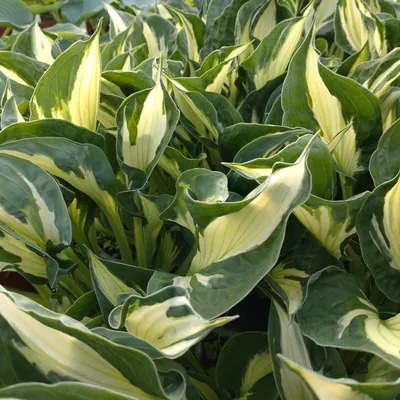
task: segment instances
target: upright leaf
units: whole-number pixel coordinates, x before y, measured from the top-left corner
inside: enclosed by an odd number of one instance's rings
[[[101,25],[100,23],[90,40],[85,42],[79,41],[75,43],[59,56],[42,77],[36,87],[31,102],[31,119],[56,118],[63,119],[92,130],[96,129],[97,114],[99,105],[100,87],[101,67],[99,43]]]

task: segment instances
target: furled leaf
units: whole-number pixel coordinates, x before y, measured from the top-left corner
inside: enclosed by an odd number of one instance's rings
[[[329,201],[311,195],[308,201],[294,210],[295,215],[310,232],[324,247],[329,253],[339,259],[343,254],[343,248],[348,238],[356,232],[355,224],[357,216],[361,208],[368,197],[369,193],[363,193],[346,200],[340,201]]]
[[[37,61],[25,55],[9,51],[0,51],[0,76],[5,80],[9,80],[11,89],[14,95],[28,100],[31,98],[34,89],[42,75],[46,69],[47,65]]]
[[[364,260],[374,277],[379,288],[390,298],[397,302],[400,300],[400,292],[398,283],[400,282],[400,256],[397,242],[400,236],[397,221],[398,203],[400,199],[400,186],[398,173],[394,178],[389,181],[383,183],[375,189],[365,203],[359,215],[357,222],[357,232],[359,236]]]
[[[335,267],[331,267],[313,276],[309,282],[307,299],[298,313],[301,330],[304,334],[320,345],[332,346],[354,350],[359,350],[377,355],[398,368],[400,364],[400,357],[397,350],[399,315],[383,320],[379,317],[379,311],[368,300],[360,287],[360,282],[352,275]]]
[[[36,87],[31,102],[31,119],[56,118],[63,119],[95,131],[96,126],[100,89],[101,65],[99,47],[99,40],[101,24],[91,38],[85,42],[79,41],[75,43],[59,56],[42,77]]]
[[[117,118],[118,130],[117,143],[118,157],[120,164],[126,175],[131,186],[138,189],[144,185],[161,156],[171,137],[179,118],[179,113],[174,103],[163,86],[160,78],[153,88],[144,90],[134,94],[126,99],[122,104],[118,111]]]
[[[120,186],[105,155],[98,147],[88,144],[82,145],[67,139],[57,138],[34,138],[10,142],[1,146],[0,153],[12,155],[29,160],[54,175],[66,181],[77,189],[86,194],[96,202],[107,217],[119,242],[121,252],[126,261],[130,262],[132,257],[119,213],[119,208],[114,197]]]
[[[248,72],[254,81],[255,89],[258,90],[265,86],[265,84],[281,75],[285,72],[290,60],[300,41],[302,34],[305,18],[299,18],[287,19],[276,26],[261,42],[252,54],[241,64]]]
[[[122,304],[113,310],[109,318],[110,325],[115,329],[125,327],[131,334],[145,340],[162,353],[166,358],[177,358],[205,336],[214,328],[223,325],[237,317],[224,317],[209,321],[201,317],[193,308],[190,302],[190,296],[187,290],[181,287],[170,286],[146,297],[131,295],[124,300]]]
[[[302,366],[286,357],[280,356],[281,364],[295,373],[312,392],[318,400],[322,400],[328,398],[332,399],[351,400],[368,400],[372,399],[381,400],[390,400],[394,398],[398,395],[400,388],[400,382],[387,383],[375,382],[361,383],[351,379],[331,379]]]
[[[282,96],[282,104],[284,111],[284,124],[290,126],[302,126],[316,131],[320,129],[322,138],[328,146],[334,144],[333,156],[341,171],[350,176],[361,170],[365,169],[374,145],[381,133],[381,119],[379,101],[374,95],[360,85],[348,78],[342,77],[329,70],[318,61],[318,55],[312,44],[312,34],[310,33],[294,56],[290,65],[288,74],[283,87]]]
[[[169,399],[162,387],[154,365],[149,357],[140,351],[118,345],[93,333],[83,325],[69,317],[54,313],[19,295],[10,293],[2,289],[0,293],[1,310],[0,315],[3,328],[1,333],[3,340],[6,336],[13,339],[3,343],[3,350],[8,352],[10,356],[6,361],[9,367],[7,373],[2,376],[3,383],[14,384],[25,379],[35,378],[42,382],[55,383],[67,380],[76,380],[87,384],[94,385],[139,399]],[[183,389],[178,385],[175,390],[179,392]]]
[[[38,23],[35,22],[20,34],[13,45],[13,51],[26,55],[36,60],[51,65],[54,60],[53,48],[55,45],[55,40],[54,35],[44,33],[40,28]]]
[[[228,389],[235,393],[236,398],[246,398],[246,396],[256,397],[260,396],[260,398],[267,393],[269,399],[277,398],[277,393],[274,384],[272,372],[272,361],[268,347],[268,337],[266,333],[262,332],[244,332],[233,337],[226,343],[221,352],[218,359],[216,369],[216,375],[217,381],[220,387]]]

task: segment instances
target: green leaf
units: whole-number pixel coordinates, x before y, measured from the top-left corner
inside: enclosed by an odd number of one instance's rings
[[[372,13],[364,2],[357,0],[339,0],[335,17],[335,39],[338,45],[345,51],[351,54],[360,51],[364,46],[367,41],[369,41],[370,51],[375,53],[380,56],[385,55],[387,50],[387,44],[385,38],[384,24]]]
[[[54,179],[40,168],[28,161],[10,155],[0,154],[0,161],[2,172],[0,179],[0,183],[3,190],[0,199],[0,222],[28,241],[38,246],[44,250],[57,252],[69,245],[72,239],[72,230],[67,210],[61,191]]]
[[[146,183],[152,171],[156,165],[169,141],[176,126],[179,118],[179,112],[160,80],[159,80],[153,88],[144,90],[134,94],[127,98],[122,104],[118,111],[117,116],[118,133],[117,138],[117,149],[118,159],[121,167],[127,176],[129,184],[134,188],[139,189]]]
[[[144,294],[147,284],[153,273],[152,271],[138,267],[102,259],[98,258],[91,251],[87,250],[87,255],[89,263],[93,285],[101,308],[104,316],[107,317],[108,315],[117,304],[118,296],[124,293],[129,293]]]
[[[219,387],[227,389],[235,393],[235,398],[246,398],[248,395],[257,399],[265,398],[265,394],[268,393],[268,399],[272,399],[277,398],[277,392],[274,383],[272,371],[272,359],[269,353],[268,344],[268,335],[263,332],[245,332],[233,336],[224,346],[218,358],[216,369],[216,377]]]
[[[55,47],[56,42],[55,35],[43,32],[40,28],[38,23],[36,21],[20,34],[13,45],[12,50],[19,53],[24,54],[36,60],[49,65],[53,63],[56,53],[57,47]]]
[[[55,383],[65,380],[75,380],[136,398],[143,399],[169,399],[162,387],[155,366],[149,357],[140,351],[116,344],[104,338],[93,333],[82,324],[69,317],[52,312],[19,295],[10,293],[2,289],[0,295],[1,308],[0,317],[3,327],[1,333],[4,349],[10,356],[7,360],[8,372],[1,377],[5,384],[13,384],[25,379],[33,377],[42,382]],[[176,394],[185,389],[182,381],[175,388]],[[4,342],[5,337],[12,339]]]
[[[10,51],[0,51],[0,76],[5,80],[9,80],[11,89],[13,94],[30,101],[34,89],[42,75],[46,69],[47,65],[34,60],[28,56]]]
[[[36,87],[31,100],[31,119],[57,118],[67,120],[78,125],[95,131],[96,126],[100,89],[101,66],[99,48],[99,40],[101,25],[100,23],[90,40],[85,42],[79,41],[75,43],[58,57],[42,77]]]
[[[34,138],[32,139],[25,139],[5,144],[0,147],[0,153],[8,154],[29,160],[54,175],[66,181],[74,187],[89,196],[99,206],[106,216],[119,243],[123,259],[129,262],[133,260],[119,213],[119,209],[115,196],[120,186],[105,155],[98,147],[88,144],[83,145],[67,139],[57,138]]]
[[[300,378],[305,385],[310,389],[317,399],[322,400],[328,398],[332,399],[351,400],[367,400],[371,399],[382,400],[390,400],[394,398],[398,395],[400,388],[400,382],[383,383],[379,382],[364,383],[360,383],[352,379],[331,379],[326,377],[300,365],[285,357],[280,356],[281,364],[288,368]]]
[[[355,234],[356,230],[355,226],[358,213],[369,195],[368,191],[363,193],[342,201],[330,201],[311,195],[308,201],[293,211],[296,216],[309,231],[324,247],[329,253],[338,259],[343,255],[343,249],[347,239],[351,236]]]
[[[19,29],[23,28],[31,23],[32,23],[33,17],[31,12],[23,0],[3,0],[0,5],[0,26],[6,26],[14,28]]]
[[[320,130],[322,139],[328,146],[333,145],[333,157],[343,173],[352,176],[357,172],[365,169],[377,140],[381,133],[381,119],[379,103],[378,99],[366,89],[352,80],[338,75],[321,64],[318,60],[318,55],[312,45],[312,34],[310,33],[292,59],[282,93],[282,104],[284,111],[284,125],[291,126],[302,126],[315,131]],[[336,143],[339,135],[340,140]]]
[[[277,25],[261,42],[252,54],[241,64],[246,70],[252,78],[256,91],[265,86],[265,84],[283,74],[286,70],[292,56],[301,40],[305,19],[300,17],[286,20]]]
[[[193,345],[199,341],[214,328],[224,325],[237,317],[224,317],[209,321],[201,317],[193,308],[190,302],[190,296],[186,288],[171,286],[145,297],[131,295],[125,298],[120,306],[116,307],[109,316],[109,324],[115,329],[126,328],[128,332],[146,341],[161,352],[166,358],[176,358],[183,354]]]
[[[309,279],[312,275],[328,266],[337,264],[337,260],[323,249],[323,247],[311,240],[306,240],[301,243],[285,256],[269,273],[264,279],[281,298],[284,302],[286,306],[289,318],[293,318],[295,314],[300,308],[306,296],[307,285]]]
[[[382,136],[375,151],[371,157],[370,166],[370,172],[376,186],[393,179],[396,176],[400,169],[400,163],[399,159],[400,155],[398,153],[400,149],[400,120],[397,120]]]
[[[104,400],[132,400],[131,396],[120,393],[90,384],[84,384],[76,382],[61,382],[56,384],[32,383],[21,383],[23,384],[12,385],[0,390],[0,398],[6,399],[17,398],[29,400],[35,400],[39,398],[43,400],[53,400],[55,397],[61,400],[75,400],[78,398],[81,400],[92,400],[98,398]]]
[[[49,118],[49,119],[26,122],[19,122],[11,125],[1,131],[0,140],[0,144],[25,138],[54,137],[59,137],[71,140],[80,143],[88,143],[103,149],[104,144],[104,140],[101,135],[87,129],[75,125],[67,121]]]
[[[399,188],[400,186],[398,173],[395,178],[380,185],[375,189],[365,203],[359,214],[357,221],[357,232],[360,238],[361,248],[364,260],[375,279],[377,286],[391,299],[397,302],[400,300],[400,290],[398,285],[400,278],[400,255],[398,249],[398,243],[399,237],[397,220],[398,204],[400,197]]]
[[[104,7],[104,3],[111,3],[111,0],[77,0],[73,1],[70,1],[63,6],[63,14],[67,20],[75,24],[82,21],[87,20],[92,17],[99,13]]]
[[[282,243],[286,223],[292,209],[308,199],[311,187],[310,175],[306,165],[306,151],[295,164],[277,164],[270,177],[261,184],[242,201],[232,202],[224,202],[228,196],[225,177],[221,174],[200,170],[193,170],[183,173],[177,184],[178,192],[173,203],[163,214],[164,218],[173,220],[193,232],[198,238],[196,253],[190,264],[189,276],[181,277],[156,272],[149,284],[149,292],[172,283],[191,289],[191,300],[194,307],[201,315],[212,318],[226,311],[243,298],[255,285],[276,263]],[[259,222],[269,220],[267,225]],[[195,222],[199,224],[197,234]],[[193,200],[192,192],[198,200]]]
[[[312,369],[312,364],[304,338],[296,321],[290,321],[289,316],[277,301],[273,301],[271,307],[268,326],[268,336],[273,363],[272,362],[274,375],[279,393],[283,400],[288,400],[294,398],[301,400],[312,400],[312,395],[304,382],[287,368],[279,366],[277,356],[279,354],[294,360],[303,366]]]
[[[24,119],[21,114],[19,110],[14,96],[11,96],[6,102],[3,108],[3,110],[1,116],[1,125],[2,133],[3,133],[5,128],[9,125],[20,122],[24,122]]]
[[[371,353],[379,356],[396,367],[400,367],[400,357],[398,351],[398,338],[397,334],[399,321],[399,315],[384,320],[380,319],[378,310],[369,301],[364,294],[360,286],[360,282],[352,275],[335,267],[331,267],[313,275],[308,286],[308,294],[306,300],[298,313],[302,333],[320,345],[331,346]]]
[[[110,19],[110,36],[111,40],[115,40],[116,36],[126,30],[131,23],[134,19],[133,15],[127,13],[116,9],[113,7],[105,3],[104,6],[109,15]]]

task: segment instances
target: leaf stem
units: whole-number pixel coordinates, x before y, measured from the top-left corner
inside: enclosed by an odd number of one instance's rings
[[[142,219],[137,217],[134,217],[134,224],[135,244],[138,264],[140,267],[147,268],[146,256],[145,245],[143,237],[143,226]]]
[[[342,194],[343,200],[347,200],[349,198],[353,196],[353,186],[348,184],[346,181],[346,176],[345,176],[341,174],[339,175],[340,181]]]

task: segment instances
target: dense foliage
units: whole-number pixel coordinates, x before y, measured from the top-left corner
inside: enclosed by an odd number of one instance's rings
[[[400,49],[400,4],[387,0],[180,0],[154,2],[149,0],[0,0],[0,25],[4,27],[0,53],[0,278],[18,273],[31,285],[24,289],[9,280],[0,287],[0,398],[81,400],[166,399],[394,400],[400,393]]]

